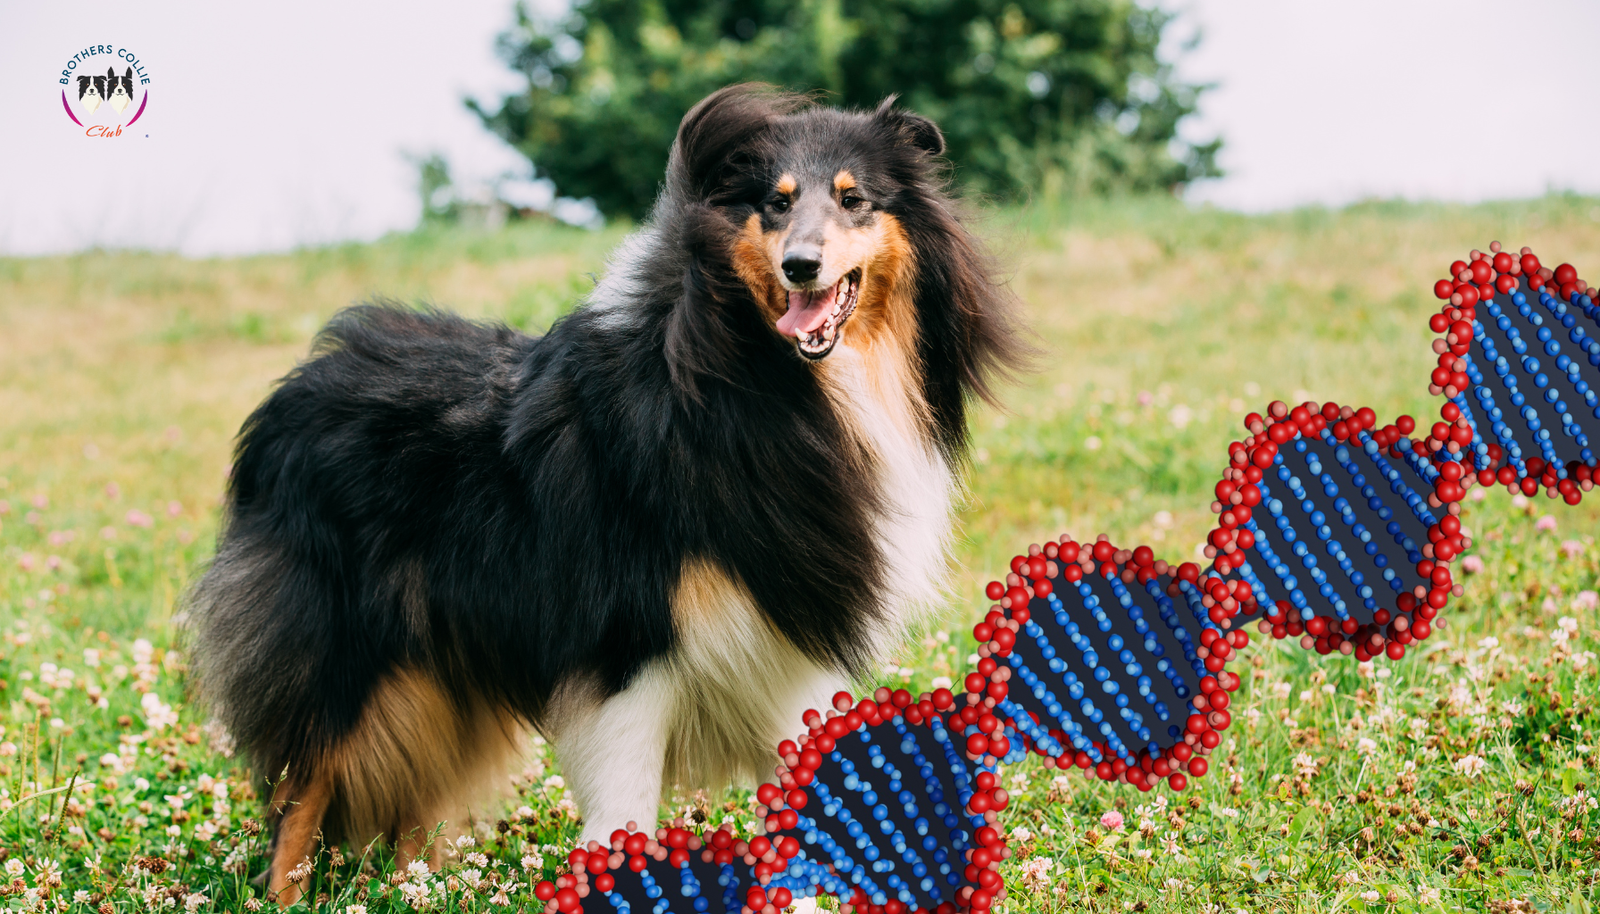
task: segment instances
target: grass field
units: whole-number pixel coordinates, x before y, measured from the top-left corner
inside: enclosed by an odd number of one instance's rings
[[[258,781],[187,697],[179,596],[210,554],[233,432],[336,308],[373,295],[432,302],[538,331],[581,296],[621,235],[522,224],[492,236],[445,229],[287,255],[200,261],[133,252],[0,261],[0,857],[0,910],[240,910],[260,903],[250,879],[266,865]],[[1600,869],[1595,701],[1600,685],[1595,510],[1493,495],[1466,511],[1484,567],[1449,611],[1451,627],[1401,663],[1360,666],[1280,646],[1251,646],[1232,728],[1209,777],[1167,800],[1018,766],[1004,775],[1016,796],[1006,912],[1078,910],[1591,910]],[[1022,546],[1067,532],[1149,544],[1168,560],[1191,559],[1210,518],[1208,492],[1244,413],[1274,399],[1330,399],[1428,418],[1430,286],[1452,260],[1495,239],[1580,266],[1600,264],[1600,200],[1556,197],[1467,208],[1383,203],[1247,217],[1146,199],[998,211],[982,227],[1006,258],[1043,355],[1039,371],[1005,393],[1008,411],[979,410],[958,581],[942,626],[909,642],[882,681],[919,687],[965,671],[981,589]],[[431,874],[390,873],[380,850],[327,849],[306,896],[320,910],[498,909],[531,903],[530,882],[554,871],[577,825],[553,762],[537,744],[503,811]],[[681,804],[751,825],[744,796],[681,799]]]

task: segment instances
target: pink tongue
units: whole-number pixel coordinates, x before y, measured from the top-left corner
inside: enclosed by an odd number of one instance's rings
[[[787,311],[777,322],[777,330],[785,336],[794,337],[798,331],[810,334],[822,326],[831,313],[838,289],[836,285],[825,290],[814,292],[793,291],[789,293]]]

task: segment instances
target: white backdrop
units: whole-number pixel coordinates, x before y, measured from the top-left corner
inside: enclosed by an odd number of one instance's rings
[[[175,249],[192,254],[252,252],[346,239],[366,239],[415,224],[418,205],[406,153],[444,152],[467,182],[526,168],[519,156],[484,131],[460,101],[466,93],[492,100],[518,82],[493,56],[493,38],[510,20],[511,0],[460,0],[448,3],[281,0],[273,5],[0,1],[0,254],[33,254],[104,246]],[[1199,0],[1181,8],[1173,44],[1200,27],[1204,40],[1182,66],[1186,76],[1220,83],[1187,131],[1196,137],[1224,134],[1226,178],[1191,189],[1190,199],[1250,210],[1395,195],[1461,200],[1540,194],[1550,188],[1600,192],[1600,82],[1593,48],[1600,35],[1600,4],[1587,0],[1527,0],[1515,5],[1477,0]],[[137,51],[149,68],[150,107],[132,132],[113,140],[89,140],[62,112],[56,75],[67,58],[86,45],[109,42]]]

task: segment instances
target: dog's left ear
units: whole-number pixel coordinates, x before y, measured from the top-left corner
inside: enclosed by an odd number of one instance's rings
[[[873,116],[901,138],[906,143],[921,149],[933,157],[942,154],[945,149],[945,142],[941,132],[933,121],[915,113],[893,107],[898,97],[891,95],[881,102]]]

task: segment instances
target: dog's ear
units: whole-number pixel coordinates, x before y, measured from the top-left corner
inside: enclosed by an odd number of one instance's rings
[[[114,67],[108,67],[107,73],[106,75],[108,80],[115,80],[115,76]]]
[[[905,143],[923,150],[932,156],[941,155],[946,148],[942,133],[933,121],[915,113],[894,107],[898,97],[892,94],[881,102],[874,114],[874,118],[887,127]]]
[[[664,347],[674,387],[692,401],[701,399],[700,381],[713,378],[732,382],[745,345],[740,339],[739,325],[748,291],[738,279],[728,258],[736,229],[717,209],[701,204],[691,204],[675,215],[679,244],[687,259],[683,275],[681,292],[665,325]]]
[[[746,83],[726,87],[708,96],[688,112],[681,121],[669,158],[668,175],[674,189],[700,200],[710,200],[741,163],[735,160],[752,154],[756,140],[777,119],[809,104],[809,98],[782,92],[766,84]]]

